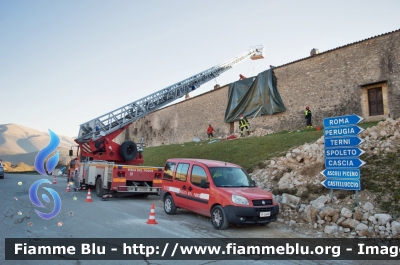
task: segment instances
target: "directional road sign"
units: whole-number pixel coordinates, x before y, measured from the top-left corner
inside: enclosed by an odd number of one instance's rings
[[[351,158],[343,157],[341,158],[326,158],[325,161],[325,167],[330,169],[333,168],[358,168],[366,164],[366,162],[358,158]]]
[[[355,147],[343,147],[341,148],[325,148],[325,158],[330,157],[357,157],[365,153],[365,151],[359,148]]]
[[[355,147],[359,145],[365,141],[365,140],[358,137],[357,137],[347,136],[349,137],[337,138],[332,138],[324,139],[325,145],[325,147],[343,147],[350,146]]]
[[[360,170],[358,169],[326,169],[321,172],[321,174],[324,176],[329,179],[335,178],[344,179],[360,179]]]
[[[346,125],[355,125],[364,120],[364,118],[354,114],[352,115],[342,116],[327,118],[324,119],[324,128],[331,127]]]
[[[328,179],[326,180],[321,182],[321,184],[325,186],[326,188],[331,189],[351,190],[361,190],[361,187],[360,180],[350,179]]]
[[[349,136],[355,136],[365,130],[365,129],[362,128],[356,125],[352,125],[350,126],[330,127],[324,129],[324,137],[326,138],[330,137]]]

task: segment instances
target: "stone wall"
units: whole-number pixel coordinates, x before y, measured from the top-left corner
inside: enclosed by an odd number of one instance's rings
[[[252,123],[252,129],[262,128],[275,131],[305,128],[304,110],[307,105],[312,109],[314,127],[322,125],[323,118],[350,114],[354,113],[364,117],[366,121],[400,117],[400,29],[390,33],[351,44],[280,66],[274,69],[275,74],[278,80],[278,90],[287,109],[284,113],[259,117],[255,118]],[[120,137],[119,141],[126,137],[136,141],[143,136],[148,146],[154,146],[192,141],[194,137],[206,139],[206,129],[209,123],[216,129],[215,137],[224,137],[232,133],[231,124],[224,123],[224,117],[227,103],[228,85],[157,111],[133,123],[126,134]],[[384,114],[377,116],[369,116],[367,90],[377,86],[382,87],[384,103]],[[234,125],[234,132],[238,131],[237,121]]]

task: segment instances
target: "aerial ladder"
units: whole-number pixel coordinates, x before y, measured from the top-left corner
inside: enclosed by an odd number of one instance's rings
[[[198,88],[203,84],[217,77],[224,72],[232,68],[239,63],[249,57],[253,60],[264,59],[264,47],[261,45],[252,47],[248,50],[229,60],[172,85],[131,103],[130,103],[96,118],[81,124],[78,136],[75,141],[79,146],[81,158],[86,158],[90,160],[102,160],[121,164],[134,165],[139,165],[144,162],[142,154],[144,145],[142,137],[138,146],[132,141],[125,141],[121,145],[112,141],[129,126],[133,122],[184,96]]]

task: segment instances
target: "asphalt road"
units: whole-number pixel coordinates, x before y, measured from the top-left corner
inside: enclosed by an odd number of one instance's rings
[[[74,260],[50,261],[5,261],[5,238],[154,238],[155,242],[160,238],[300,238],[304,236],[288,229],[284,229],[275,222],[267,226],[251,226],[243,227],[231,226],[226,230],[215,230],[212,226],[209,219],[183,210],[178,210],[177,214],[172,216],[165,214],[160,196],[150,196],[146,198],[130,197],[111,198],[104,202],[92,192],[92,203],[85,202],[88,192],[66,193],[67,182],[65,177],[57,177],[57,184],[42,184],[38,190],[39,197],[44,193],[51,197],[42,187],[52,188],[59,194],[62,206],[58,215],[49,220],[44,220],[36,214],[35,210],[48,213],[53,210],[54,204],[52,200],[48,203],[41,200],[46,207],[42,209],[33,205],[29,197],[29,189],[34,182],[40,179],[47,179],[43,175],[5,174],[5,179],[0,180],[0,212],[4,214],[0,215],[0,234],[2,239],[0,243],[0,264],[62,264],[172,264],[206,264],[210,263],[223,264],[265,264],[266,261],[177,261],[162,260],[102,261]],[[321,264],[317,261],[268,261],[268,264]],[[323,264],[376,264],[379,262],[343,261],[323,261]],[[147,224],[152,203],[155,207],[155,217],[158,224],[151,225]],[[53,182],[53,177],[47,177],[48,181]]]

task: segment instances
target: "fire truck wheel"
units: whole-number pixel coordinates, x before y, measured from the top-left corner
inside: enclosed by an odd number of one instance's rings
[[[169,195],[165,198],[164,203],[164,209],[167,214],[172,215],[176,213],[177,209],[177,207],[176,207],[172,197],[173,196]]]
[[[132,141],[126,141],[122,143],[120,147],[120,155],[125,161],[129,161],[134,160],[137,154],[137,148],[136,144]]]
[[[96,194],[98,197],[102,197],[102,196],[104,192],[104,190],[102,186],[102,181],[101,177],[98,177],[96,180]]]

